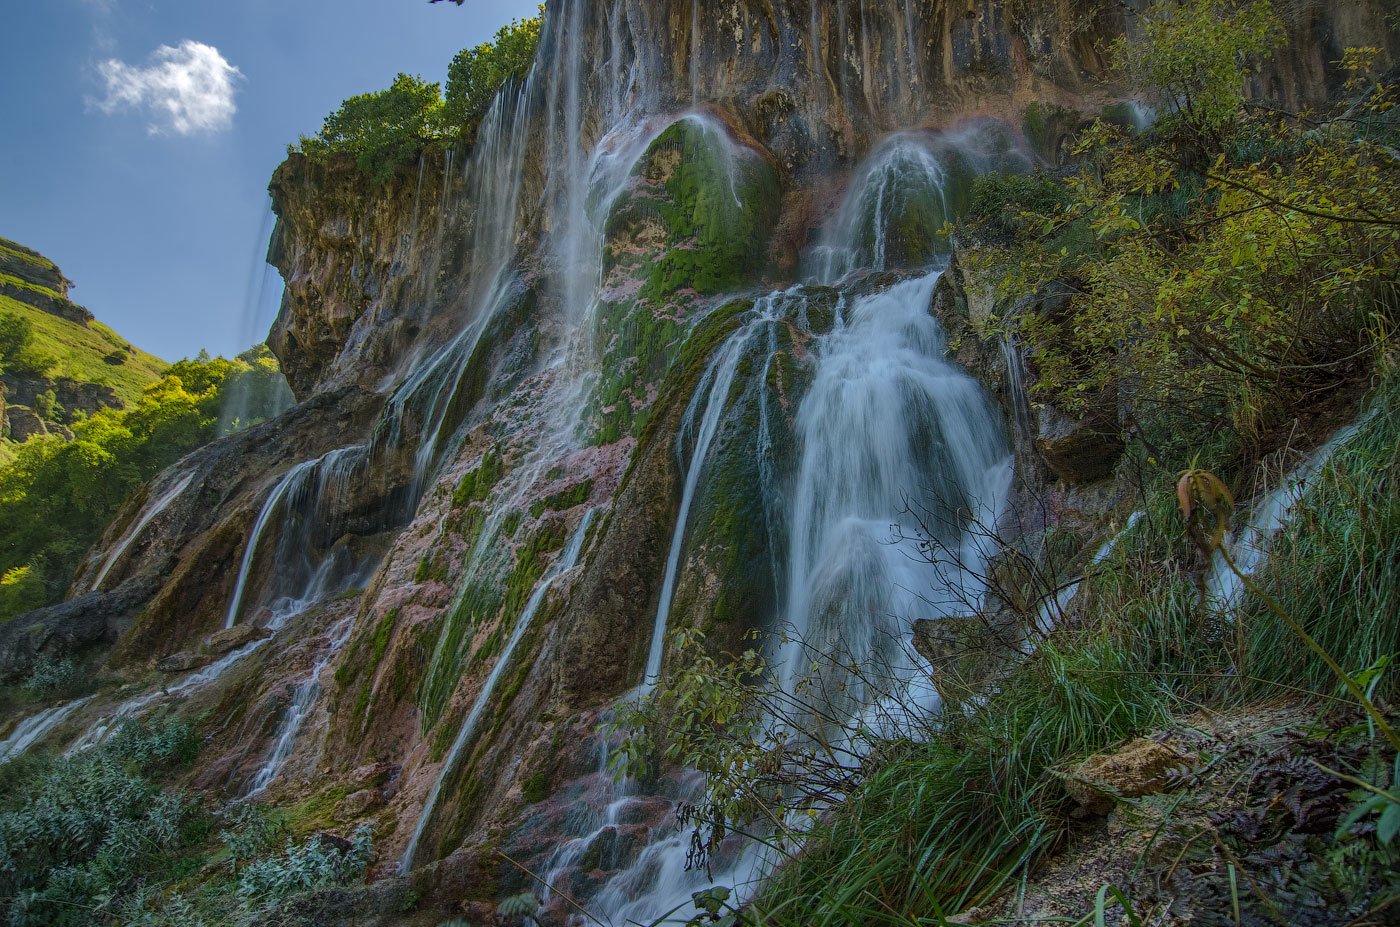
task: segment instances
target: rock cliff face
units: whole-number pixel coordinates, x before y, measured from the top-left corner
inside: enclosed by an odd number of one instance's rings
[[[1032,419],[1002,345],[977,341],[978,288],[955,267],[938,282],[926,270],[976,171],[1054,160],[1062,136],[1117,99],[1098,48],[1133,24],[1121,5],[1080,0],[1012,3],[929,0],[564,0],[550,4],[538,68],[526,86],[503,96],[470,152],[433,153],[380,188],[345,164],[289,159],[271,181],[278,223],[269,254],[288,285],[270,340],[302,404],[278,420],[220,442],[180,463],[130,503],[92,555],[83,579],[96,591],[0,631],[0,672],[20,675],[38,654],[117,640],[109,665],[136,679],[166,657],[164,689],[97,698],[68,722],[75,731],[170,695],[205,715],[201,786],[332,808],[337,822],[374,821],[381,854],[361,922],[390,923],[411,889],[427,922],[529,887],[497,850],[594,898],[630,867],[670,804],[638,792],[601,846],[587,823],[618,799],[598,770],[600,718],[617,699],[673,664],[667,633],[691,626],[726,648],[804,608],[813,627],[893,606],[862,582],[882,554],[853,534],[821,562],[817,524],[843,503],[883,529],[901,519],[883,475],[909,476],[910,487],[942,486],[945,512],[965,513],[1053,483],[1082,561],[1114,497],[1093,487],[1113,460],[1092,442],[1113,427]],[[1264,82],[1276,96],[1315,99],[1326,92],[1330,49],[1368,28],[1370,12],[1327,5],[1298,14],[1298,54]],[[826,412],[859,435],[894,405],[903,453],[811,459],[812,418]],[[823,495],[844,464],[872,485],[855,501]],[[287,690],[310,680],[321,696],[288,732]],[[210,664],[224,623],[265,627]],[[1049,526],[1044,518],[1006,526],[1011,538],[1038,538]],[[890,356],[908,365],[875,385],[861,380]],[[845,352],[851,368],[835,372],[821,360]]]

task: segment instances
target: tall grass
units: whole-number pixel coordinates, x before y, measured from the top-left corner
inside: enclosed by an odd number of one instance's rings
[[[1058,838],[1066,821],[1065,795],[1055,772],[1067,759],[1086,755],[1165,720],[1172,695],[1138,664],[1138,658],[1109,636],[1095,631],[1046,647],[977,712],[949,717],[929,742],[904,744],[893,760],[877,770],[839,812],[816,828],[800,858],[777,874],[756,907],[764,923],[785,925],[904,924],[916,923],[909,911],[942,917],[988,900]]]
[[[1400,473],[1400,378],[1393,378],[1378,389],[1370,401],[1370,416],[1351,440],[1337,450],[1300,505],[1292,521],[1276,540],[1271,560],[1259,578],[1262,587],[1353,676],[1400,652]],[[1295,636],[1257,600],[1247,602],[1242,617],[1249,630],[1248,673],[1266,685],[1284,683],[1339,697],[1346,696],[1343,687],[1327,667],[1300,646]],[[1381,674],[1376,694],[1384,701],[1400,694],[1400,667]]]

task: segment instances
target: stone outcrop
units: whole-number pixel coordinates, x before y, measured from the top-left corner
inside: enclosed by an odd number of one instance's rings
[[[94,321],[93,313],[67,299],[71,284],[54,263],[36,251],[0,237],[0,293],[39,310],[81,325],[87,325]]]
[[[1167,743],[1144,738],[1136,740],[1117,750],[1090,757],[1063,776],[1064,787],[1083,814],[1106,814],[1120,800],[1140,797],[1166,791],[1186,778],[1199,762],[1197,757],[1183,752]]]
[[[58,424],[69,425],[81,417],[88,417],[104,408],[123,409],[125,404],[112,387],[103,384],[79,381],[68,377],[50,378],[7,374],[0,377],[9,402],[34,408],[45,401],[45,394],[52,392],[55,409],[54,419]]]
[[[113,644],[129,629],[145,604],[161,587],[163,577],[155,571],[132,577],[111,591],[87,593],[59,604],[31,612],[0,626],[0,682],[14,682],[26,676],[41,656],[57,661],[69,658],[79,658]]]
[[[50,434],[48,424],[30,407],[14,403],[6,406],[4,421],[4,436],[16,443],[23,443],[33,437]]]

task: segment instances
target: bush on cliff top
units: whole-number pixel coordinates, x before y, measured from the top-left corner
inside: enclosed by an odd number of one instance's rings
[[[498,31],[493,41],[460,51],[449,65],[445,98],[440,85],[409,74],[399,74],[388,89],[352,96],[326,118],[318,134],[303,138],[288,153],[298,152],[318,162],[336,156],[348,157],[377,184],[388,182],[401,167],[414,161],[427,146],[435,142],[449,143],[461,139],[471,140],[499,90],[510,81],[522,82],[529,73],[539,40],[544,6],[539,17],[508,23]]]

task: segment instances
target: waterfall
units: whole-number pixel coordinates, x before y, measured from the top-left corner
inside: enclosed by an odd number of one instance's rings
[[[537,585],[516,621],[510,637],[475,699],[439,769],[437,776],[425,802],[410,840],[400,860],[399,871],[405,874],[410,872],[418,846],[433,816],[444,782],[456,767],[462,753],[475,734],[479,720],[494,694],[499,681],[510,664],[515,650],[531,626],[549,591],[558,579],[574,569],[578,562],[595,512],[591,508],[584,515],[564,549],[546,575]]]
[[[928,138],[918,133],[899,133],[885,140],[860,171],[834,217],[808,258],[810,276],[819,282],[835,283],[857,269],[881,271],[899,263],[922,264],[933,256],[933,240],[950,213],[946,191],[947,171],[931,149]],[[900,235],[915,227],[926,241],[912,243]]]
[[[242,614],[247,588],[264,534],[277,518],[278,542],[272,577],[264,578],[263,601],[272,601],[269,590],[287,595],[286,605],[296,611],[344,588],[344,583],[359,570],[335,570],[339,565],[334,557],[318,555],[318,539],[334,532],[335,520],[353,477],[366,463],[366,447],[359,445],[335,450],[319,458],[304,462],[288,470],[274,486],[258,515],[245,548],[225,622],[226,629],[236,626]]]
[[[155,690],[135,697],[121,704],[113,712],[100,717],[90,725],[86,732],[65,751],[65,755],[71,755],[101,743],[125,720],[138,717],[158,701],[189,695],[214,683],[230,668],[247,656],[260,649],[272,639],[270,635],[250,642],[230,652],[214,662],[189,674],[175,683],[162,685]],[[267,629],[274,633],[282,628],[290,616],[283,616],[270,623]]]
[[[865,666],[897,662],[904,630],[895,622],[916,612],[951,614],[975,609],[980,592],[973,575],[980,572],[989,553],[961,535],[973,523],[995,531],[1011,480],[1011,458],[1001,434],[1000,419],[977,383],[947,360],[941,328],[929,312],[936,272],[854,300],[846,319],[820,344],[816,380],[797,413],[801,460],[791,516],[787,617],[795,638],[779,663],[787,688],[796,683],[803,669],[799,640],[849,648],[844,656]],[[935,563],[937,588],[928,593],[928,567],[918,541],[920,529],[907,507],[923,500],[934,500],[928,523],[946,549],[958,551],[960,563]]]
[[[961,615],[980,607],[983,585],[978,579],[992,553],[985,542],[1000,526],[1012,479],[1013,462],[999,415],[978,384],[948,360],[943,331],[929,311],[939,271],[878,288],[843,292],[830,330],[808,333],[814,367],[812,384],[798,402],[795,419],[798,455],[794,483],[781,499],[787,534],[784,562],[778,565],[784,590],[779,618],[790,627],[790,637],[769,662],[774,682],[795,699],[819,702],[820,714],[842,718],[850,728],[890,733],[890,692],[875,691],[838,666],[858,665],[925,710],[936,710],[936,696],[903,646],[912,617]],[[879,270],[899,264],[925,265],[935,254],[907,247],[912,236],[930,242],[951,208],[944,192],[948,175],[924,137],[899,133],[876,149],[806,262],[815,281],[837,284],[857,271]],[[660,829],[634,861],[610,878],[592,900],[589,914],[606,924],[647,923],[664,916],[683,921],[693,914],[689,896],[709,883],[708,874],[688,866],[689,833],[679,826]],[[715,352],[685,421],[696,437],[666,564],[643,688],[656,683],[678,574],[683,568],[686,525],[745,345],[769,314],[760,311]],[[629,784],[617,789],[593,833],[565,842],[553,855],[549,881],[560,879],[636,800]],[[713,881],[734,886],[739,901],[751,896],[774,860],[756,845],[716,865]],[[700,800],[704,783],[692,773],[677,783],[680,802]],[[833,657],[833,664],[812,675],[808,648]],[[760,418],[762,454],[772,451],[766,417]],[[925,526],[936,534],[932,546],[920,538]],[[847,749],[859,750],[846,732]]]
[[[1309,490],[1311,482],[1322,472],[1334,452],[1351,440],[1370,417],[1370,413],[1365,413],[1354,422],[1340,429],[1285,476],[1277,487],[1259,500],[1245,525],[1226,538],[1226,546],[1235,565],[1244,576],[1251,577],[1266,565],[1273,539],[1290,521],[1297,506]],[[1245,590],[1244,582],[1226,563],[1225,558],[1217,552],[1205,580],[1206,597],[1212,608],[1221,614],[1232,615],[1238,608]]]
[[[136,521],[128,530],[118,545],[114,547],[102,564],[90,587],[90,591],[97,591],[112,568],[120,560],[132,543],[140,537],[145,528],[167,508],[187,488],[194,477],[194,473],[187,473],[152,501],[147,502]]]
[[[1084,580],[1083,576],[1058,588],[1053,594],[1046,597],[1037,608],[1035,628],[1040,635],[1048,635],[1065,616],[1067,608],[1076,597]],[[1093,567],[1103,563],[1116,549],[1119,544],[1137,525],[1146,513],[1142,511],[1135,511],[1129,516],[1122,529],[1110,536],[1096,551],[1090,560],[1088,566]],[[1029,653],[1031,649],[1028,644],[1025,652]]]
[[[687,424],[682,426],[680,438],[684,438],[698,409],[703,408],[703,414],[695,431],[695,443],[685,475],[681,501],[670,545],[640,694],[645,695],[655,686],[660,676],[665,650],[668,625],[690,513],[712,445],[721,423],[739,364],[752,338],[775,318],[771,310],[774,297],[759,302],[756,316],[740,327],[714,355],[686,415]]]
[[[53,730],[78,709],[91,700],[95,696],[88,696],[41,711],[18,723],[13,730],[0,744],[0,763],[5,763],[21,755],[34,745],[40,742]]]
[[[330,641],[326,650],[317,661],[309,675],[295,688],[291,702],[275,736],[272,750],[251,781],[245,797],[251,797],[263,791],[275,780],[291,754],[303,724],[318,700],[321,692],[321,676],[348,640],[354,624],[354,614],[336,623],[330,632]]]

